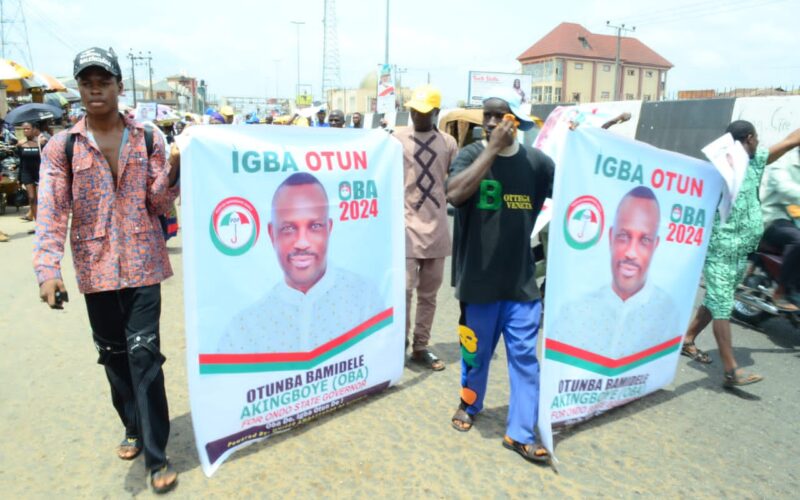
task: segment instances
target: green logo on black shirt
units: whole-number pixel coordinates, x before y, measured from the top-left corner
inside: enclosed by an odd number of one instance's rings
[[[502,203],[502,186],[499,181],[493,180],[485,179],[481,181],[480,188],[480,195],[477,208],[485,210],[500,210]]]

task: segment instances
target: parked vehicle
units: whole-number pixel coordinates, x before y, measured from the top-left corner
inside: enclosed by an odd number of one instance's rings
[[[751,325],[756,326],[770,317],[786,317],[795,328],[800,327],[800,313],[782,311],[775,305],[772,297],[775,290],[782,262],[782,256],[779,252],[762,241],[757,251],[750,256],[751,265],[741,284],[736,288],[733,312],[733,317]]]

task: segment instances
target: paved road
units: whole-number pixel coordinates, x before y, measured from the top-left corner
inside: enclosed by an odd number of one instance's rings
[[[168,361],[165,368],[173,424],[169,452],[181,475],[175,497],[259,498],[264,497],[457,497],[588,496],[629,497],[633,496],[795,498],[800,487],[798,468],[800,396],[798,380],[800,333],[781,321],[765,324],[767,333],[734,326],[737,359],[765,375],[767,381],[733,393],[722,389],[719,361],[707,368],[681,358],[676,380],[667,388],[560,435],[556,441],[561,473],[531,465],[501,447],[508,393],[504,351],[500,348],[492,370],[485,410],[470,433],[456,433],[448,423],[459,397],[458,348],[455,332],[458,311],[449,286],[441,290],[433,337],[434,348],[448,364],[446,371],[436,374],[413,367],[407,368],[400,384],[381,395],[321,419],[292,432],[249,447],[224,464],[213,478],[203,476],[194,447],[188,402],[183,327],[180,241],[169,242],[177,276],[164,284],[163,345]],[[117,459],[113,450],[122,435],[90,337],[84,304],[76,288],[69,256],[64,273],[73,300],[65,311],[50,311],[39,303],[30,264],[32,237],[24,233],[30,226],[12,212],[0,217],[0,229],[12,235],[11,243],[1,243],[0,318],[0,381],[0,490],[4,498],[115,498],[150,494],[141,457],[131,464]],[[719,360],[710,330],[697,343]]]

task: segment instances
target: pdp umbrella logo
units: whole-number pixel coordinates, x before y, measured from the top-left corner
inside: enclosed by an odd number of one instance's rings
[[[604,211],[598,199],[592,196],[586,195],[574,200],[569,206],[566,213],[564,224],[564,233],[566,241],[572,248],[579,250],[587,249],[595,245],[599,240],[603,232],[604,222]]]
[[[213,212],[210,224],[210,235],[215,247],[225,255],[236,256],[246,253],[256,242],[260,232],[260,222],[258,214],[253,205],[246,199],[239,197],[231,197],[223,200],[217,205]]]

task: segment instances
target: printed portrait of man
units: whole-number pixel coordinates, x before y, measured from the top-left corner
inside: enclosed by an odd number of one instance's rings
[[[307,173],[295,173],[280,184],[273,195],[271,217],[268,227],[268,234],[283,275],[281,280],[270,288],[262,298],[237,314],[229,324],[219,342],[217,352],[224,353],[306,352],[342,335],[384,310],[382,300],[375,286],[357,274],[332,265],[328,257],[329,241],[334,225],[329,215],[329,203],[326,191],[317,178]]]
[[[670,296],[656,285],[648,281],[650,266],[661,241],[658,233],[661,210],[658,201],[650,187],[639,186],[629,191],[618,204],[613,222],[608,232],[612,281],[597,289],[564,305],[557,316],[549,338],[607,357],[616,359],[638,353],[680,335],[676,306]]]

